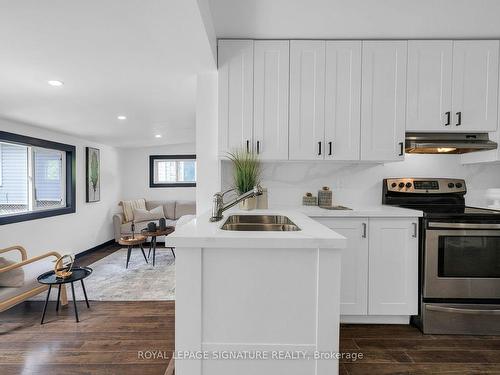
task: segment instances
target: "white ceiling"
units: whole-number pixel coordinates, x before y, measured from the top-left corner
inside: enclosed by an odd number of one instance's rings
[[[211,46],[207,36],[197,0],[82,0],[78,1],[58,0],[0,0],[0,116],[68,133],[115,146],[138,146],[195,142],[195,109],[196,73],[215,69]],[[46,82],[52,79],[64,81],[64,87],[51,87]],[[127,116],[127,121],[120,121],[115,117],[122,114]],[[163,134],[161,139],[154,138],[154,134]]]
[[[404,38],[500,38],[500,0],[494,0],[210,0],[211,8],[217,37],[270,38],[314,38],[345,39]]]

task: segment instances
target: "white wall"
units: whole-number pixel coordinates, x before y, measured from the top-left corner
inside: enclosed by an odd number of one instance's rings
[[[220,190],[220,164],[217,158],[218,138],[218,134],[217,130],[218,126],[218,107],[217,103],[218,93],[217,72],[198,75],[197,90],[196,119],[196,150],[198,159],[197,164],[198,179],[196,196],[197,206],[197,213],[201,214],[211,209],[212,198],[213,194]]]
[[[486,205],[485,190],[492,187],[500,187],[500,164],[461,165],[459,155],[406,155],[405,162],[381,164],[344,163],[326,162],[269,162],[263,164],[262,185],[269,189],[269,205],[277,205],[296,206],[301,204],[302,197],[305,192],[311,192],[317,195],[317,190],[326,185],[333,189],[335,203],[350,206],[371,206],[381,204],[382,186],[382,179],[390,177],[438,177],[465,178],[468,190],[465,201],[470,205]],[[223,184],[228,187],[231,183],[231,165],[225,161],[222,168]]]
[[[497,19],[500,12],[500,1],[496,0],[306,0],[210,0],[217,38],[298,38],[338,39],[413,38],[498,38],[500,34],[500,24]]]
[[[194,201],[196,198],[196,187],[154,188],[149,188],[149,155],[179,155],[196,154],[195,144],[189,144],[179,144],[141,148],[125,148],[119,149],[120,161],[120,178],[117,182],[122,185],[122,190],[120,200],[144,198],[148,200],[190,200]]]
[[[120,197],[119,170],[118,172],[119,161],[117,149],[107,146],[24,124],[12,122],[0,119],[0,130],[53,141],[69,144],[76,146],[76,213],[4,225],[0,225],[0,249],[16,244],[23,245],[31,256],[53,250],[63,253],[78,253],[113,239],[112,214],[118,211],[117,203]],[[101,171],[101,201],[94,203],[85,203],[85,149],[88,145],[100,149]]]

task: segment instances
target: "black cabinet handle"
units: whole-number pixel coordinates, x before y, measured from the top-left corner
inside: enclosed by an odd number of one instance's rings
[[[318,143],[318,155],[319,157],[322,153],[322,143],[320,140]]]
[[[404,142],[400,142],[399,144],[400,148],[400,151],[399,156],[403,156],[404,154]]]
[[[444,113],[446,114],[447,117],[447,120],[445,124],[445,126],[449,126],[451,123],[451,112],[449,111]]]
[[[250,152],[249,147],[249,140],[246,140],[246,148],[248,154]]]
[[[456,113],[457,117],[457,122],[456,126],[460,126],[462,123],[461,124],[462,120],[462,113],[460,112],[458,112]]]
[[[260,141],[257,141],[256,147],[257,151],[257,154],[261,153],[260,152]]]
[[[329,156],[333,155],[332,154],[332,143],[330,140],[329,145]]]

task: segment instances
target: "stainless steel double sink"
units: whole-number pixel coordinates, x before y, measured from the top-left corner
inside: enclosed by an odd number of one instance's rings
[[[278,215],[230,215],[220,229],[222,230],[237,231],[300,231],[301,229],[286,216]]]

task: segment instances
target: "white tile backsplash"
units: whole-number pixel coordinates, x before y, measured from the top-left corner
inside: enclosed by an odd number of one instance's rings
[[[438,177],[461,178],[466,180],[468,191],[466,197],[467,204],[484,206],[488,204],[485,197],[486,189],[493,187],[500,187],[500,164],[461,165],[459,155],[406,155],[405,161],[382,164],[376,164],[357,162],[348,162],[344,163],[323,161],[299,162],[292,161],[276,162],[263,162],[262,185],[268,188],[270,205],[300,205],[302,197],[305,192],[311,192],[317,196],[317,190],[326,185],[333,189],[334,204],[338,204],[355,206],[376,205],[381,203],[382,185],[383,178],[392,177]],[[225,188],[231,185],[232,175],[230,162],[222,161],[222,184]]]

